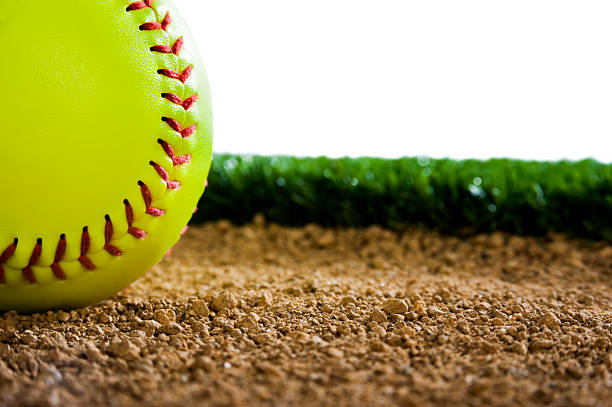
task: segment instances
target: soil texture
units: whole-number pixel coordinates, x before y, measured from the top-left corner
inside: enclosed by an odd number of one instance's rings
[[[528,238],[498,233],[461,238],[413,229],[397,233],[377,227],[361,229],[325,229],[313,224],[303,228],[280,227],[257,217],[250,224],[238,227],[222,221],[191,228],[172,254],[131,287],[107,301],[87,309],[24,315],[9,312],[0,316],[0,405],[5,406],[352,406],[401,406],[454,405],[489,406],[536,405],[612,406],[612,245],[551,235],[544,238]]]

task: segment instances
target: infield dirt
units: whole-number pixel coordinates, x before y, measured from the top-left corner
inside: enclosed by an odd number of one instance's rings
[[[105,303],[82,310],[29,315],[5,314],[0,318],[0,406],[189,406],[193,405],[308,406],[535,405],[612,405],[612,245],[562,237],[524,238],[500,233],[461,238],[413,229],[398,233],[375,227],[360,229],[289,228],[266,224],[260,216],[248,225],[237,227],[223,221],[192,228],[171,255],[139,281]]]

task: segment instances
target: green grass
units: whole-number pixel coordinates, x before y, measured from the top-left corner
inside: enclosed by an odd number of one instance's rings
[[[209,185],[193,222],[225,218],[237,223],[247,222],[257,213],[262,213],[270,221],[291,225],[300,225],[313,222],[328,226],[363,226],[375,224],[398,229],[406,225],[418,225],[450,233],[505,231],[522,234],[538,235],[553,231],[571,235],[612,241],[612,166],[589,160],[577,162],[533,162],[505,159],[455,161],[447,159],[407,158],[393,160],[373,158],[342,159],[216,155],[209,179]]]

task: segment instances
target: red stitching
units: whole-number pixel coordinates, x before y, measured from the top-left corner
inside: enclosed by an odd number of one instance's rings
[[[189,99],[184,100],[182,105],[183,107],[187,112],[188,109],[192,107],[192,105],[196,103],[198,99],[196,94],[195,94],[188,98]]]
[[[66,243],[65,236],[66,235],[62,234],[58,243],[57,246],[53,264],[51,266],[52,271],[55,277],[61,280],[65,280],[66,276],[59,263],[63,258],[65,253],[66,247]]]
[[[135,237],[139,239],[144,239],[147,237],[146,233],[142,230],[135,227],[133,225],[135,218],[133,210],[128,200],[126,198],[124,201],[127,222],[128,224],[128,233]]]
[[[146,208],[146,213],[153,216],[162,216],[165,212],[161,209],[152,207],[152,198],[150,190],[141,180],[139,184]],[[171,146],[165,141],[158,139],[158,142],[166,154],[171,159],[174,166],[181,165],[190,162],[192,156],[176,156]],[[171,47],[167,45],[154,45],[149,49],[154,52],[178,55],[184,44],[184,39],[180,36]],[[178,121],[172,118],[162,117],[162,120],[168,124],[173,130],[179,132],[183,138],[190,137],[197,129],[196,124],[183,129]],[[158,74],[174,79],[178,79],[183,83],[191,76],[193,68],[189,66],[180,73],[170,69],[158,69]],[[162,97],[177,105],[181,105],[186,112],[197,100],[197,95],[193,95],[184,101],[177,95],[170,93],[162,93]],[[150,164],[166,184],[168,189],[176,189],[180,188],[180,183],[175,181],[171,181],[168,172],[158,164],[150,160]],[[172,21],[168,11],[161,23],[155,22],[148,22],[140,25],[140,30],[166,30]],[[132,11],[147,7],[152,7],[152,1],[146,2],[135,2],[128,6],[127,11]],[[126,203],[126,212],[132,209]],[[133,220],[133,212],[131,216]]]
[[[182,131],[182,127],[178,121],[174,119],[166,117],[162,117],[162,121],[166,122],[173,130],[178,132],[181,133]]]
[[[168,93],[162,93],[162,97],[177,105],[179,105],[183,107],[185,111],[189,110],[197,100],[197,95],[195,94],[183,101],[180,97],[174,94]]]
[[[166,99],[175,104],[180,105],[182,106],[183,102],[181,98],[179,96],[169,93],[162,93],[162,97]]]
[[[162,97],[175,104],[182,106],[185,111],[189,110],[197,101],[197,95],[195,94],[184,100],[176,94],[168,93],[162,93]],[[174,166],[181,165],[190,162],[192,156],[175,156],[174,151],[168,143],[159,138],[158,142],[168,157],[170,157]],[[150,48],[151,52],[165,53],[167,54],[172,53],[178,56],[184,44],[184,37],[179,37],[171,47],[167,45],[155,45]],[[188,66],[181,73],[167,68],[158,69],[157,73],[172,79],[177,79],[184,83],[191,75],[193,70],[193,66]],[[183,129],[182,125],[176,120],[168,117],[162,117],[162,120],[168,124],[173,130],[179,132],[183,138],[187,138],[194,134],[197,128],[195,124]],[[161,23],[156,22],[147,22],[140,25],[140,30],[166,30],[172,21],[168,11]],[[181,186],[179,182],[170,181],[168,172],[155,162],[151,161],[150,163],[155,169],[159,176],[166,182],[168,189],[177,189]],[[150,215],[157,216],[163,215],[163,210],[151,207],[150,190],[143,184],[141,184],[141,189],[147,210]],[[152,7],[152,1],[145,2],[137,1],[128,6],[127,11],[132,11],[148,7]]]
[[[186,68],[180,73],[176,71],[169,69],[160,69],[156,72],[159,74],[170,78],[179,80],[183,83],[187,82],[186,81],[191,75],[193,71],[193,66],[189,66]]]
[[[81,245],[80,256],[78,260],[85,268],[91,271],[95,270],[95,266],[87,256],[90,248],[90,238],[88,230],[88,227],[84,227],[81,238]]]
[[[160,29],[166,31],[171,21],[169,13],[167,13],[162,23],[154,22],[147,22],[140,25],[139,28],[141,31],[150,30],[158,30]]]
[[[13,243],[7,247],[4,251],[0,256],[0,264],[1,264],[7,261],[14,253],[16,251],[17,245],[18,240],[16,238]]]
[[[166,182],[167,186],[167,188],[173,190],[178,189],[180,188],[180,184],[181,183],[177,182],[170,181],[169,175],[165,169],[158,164],[152,161],[150,161],[150,165],[153,166],[156,171],[162,179]]]
[[[173,130],[178,132],[179,133],[180,133],[183,138],[187,138],[191,136],[196,131],[197,127],[195,124],[185,129],[183,129],[179,122],[177,120],[170,118],[166,117],[162,117],[162,121],[166,122]]]
[[[139,27],[139,29],[143,31],[146,30],[157,30],[162,28],[160,23],[154,22],[148,22],[141,24]]]
[[[152,1],[153,0],[145,0],[143,1],[138,1],[131,4],[126,8],[126,11],[133,11],[143,9],[149,7],[151,7]]]
[[[172,51],[171,47],[164,45],[157,45],[153,46],[149,49],[153,52],[164,53],[168,54],[172,53]]]
[[[121,256],[122,254],[121,250],[115,246],[111,245],[110,243],[114,234],[114,230],[112,222],[108,214],[104,216],[106,221],[105,226],[105,243],[104,248],[107,252],[113,256]]]
[[[172,148],[168,143],[161,139],[158,139],[158,143],[162,146],[162,148],[170,159],[172,160],[174,166],[178,166],[183,164],[188,163],[191,161],[191,155],[175,156],[174,152]]]
[[[25,280],[31,284],[36,284],[36,278],[32,266],[36,265],[39,261],[42,250],[42,239],[38,238],[31,255],[27,266],[22,270],[22,274]]]
[[[4,263],[11,257],[12,257],[15,252],[17,247],[18,240],[19,239],[15,238],[12,244],[7,247],[0,255],[0,284],[5,284],[5,271],[2,265]]]
[[[177,39],[172,47],[165,45],[155,45],[149,48],[153,52],[155,52],[169,54],[171,53],[178,56],[179,53],[183,46],[184,42],[183,38],[178,38],[180,39]],[[157,23],[150,23],[153,24],[159,24]]]
[[[146,213],[152,216],[157,217],[164,215],[165,211],[161,209],[152,207],[152,195],[148,186],[141,181],[138,182],[141,189],[141,191],[146,208]]]
[[[184,44],[184,39],[181,37],[179,37],[175,42],[172,48],[172,51],[177,57]]]
[[[166,31],[168,26],[170,25],[172,21],[170,16],[169,12],[167,12],[163,20],[162,19],[161,28],[165,31]]]

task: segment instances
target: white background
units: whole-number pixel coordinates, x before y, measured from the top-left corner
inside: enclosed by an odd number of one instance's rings
[[[507,157],[544,160],[594,158],[608,162],[612,160],[612,1],[543,1],[535,0],[493,1],[323,0],[175,0],[198,40],[211,83],[215,113],[215,151],[238,153],[389,157],[426,155],[434,157],[470,158]]]

